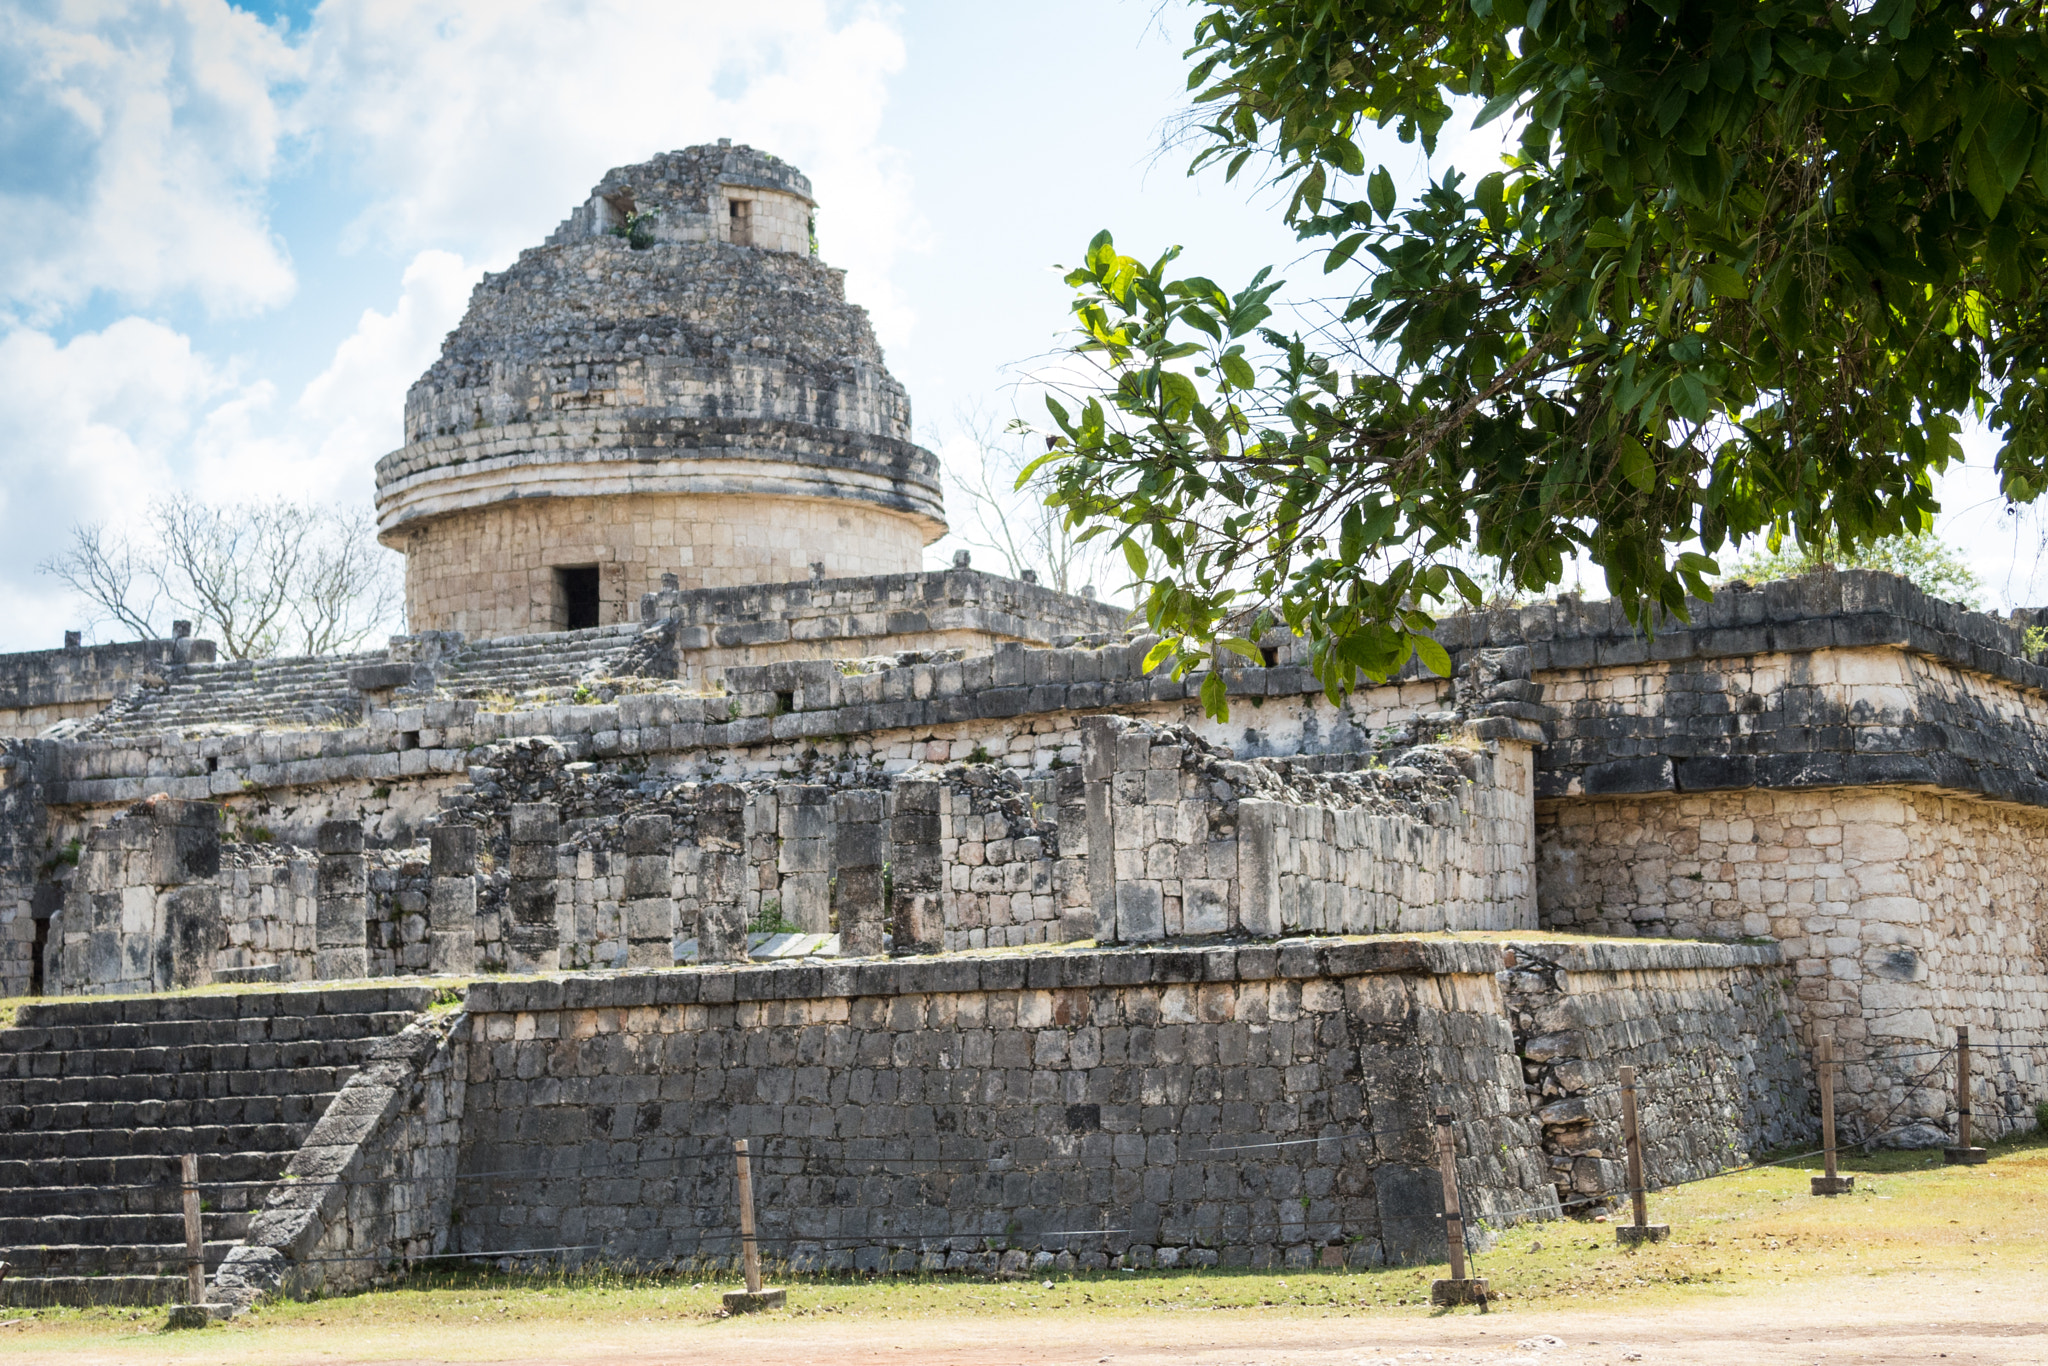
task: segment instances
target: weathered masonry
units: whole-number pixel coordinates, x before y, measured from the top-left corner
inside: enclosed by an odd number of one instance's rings
[[[2048,673],[2023,648],[2032,615],[1976,616],[1868,572],[1730,588],[1645,637],[1605,604],[1567,600],[1442,622],[1453,678],[1411,670],[1332,704],[1290,638],[1266,640],[1264,668],[1221,657],[1230,721],[1203,717],[1194,680],[1143,671],[1151,640],[1108,603],[973,569],[917,567],[943,516],[931,457],[908,443],[908,402],[810,239],[808,182],[764,153],[718,145],[612,171],[549,241],[489,281],[407,404],[408,445],[378,467],[383,536],[407,554],[412,631],[363,656],[224,662],[193,637],[0,658],[0,991],[103,998],[30,1004],[0,1044],[7,1294],[30,1300],[166,1294],[165,1228],[84,1191],[160,1183],[176,1146],[203,1129],[239,1194],[207,1231],[223,1294],[355,1284],[394,1257],[454,1251],[664,1266],[730,1258],[728,1139],[755,1137],[770,1251],[810,1266],[1374,1264],[1431,1255],[1438,1211],[1423,1115],[1452,1108],[1472,1210],[1499,1219],[1597,1205],[1618,1189],[1614,1067],[1642,1072],[1654,1176],[1696,1176],[1812,1131],[1812,1044],[1834,1039],[1846,1136],[1931,1144],[1953,1128],[1955,1099],[1925,1064],[1962,1026],[1993,1049],[1972,1076],[1977,1131],[2015,1130],[2048,1095],[2048,912],[2030,854],[2048,838]],[[157,995],[232,981],[241,994]]]
[[[407,609],[415,629],[460,630],[472,639],[629,621],[641,594],[659,589],[664,573],[690,589],[909,572],[945,528],[936,457],[911,443],[909,397],[887,371],[864,310],[845,302],[842,273],[816,259],[808,179],[771,155],[723,144],[689,149],[611,172],[550,238],[477,286],[466,317],[406,399],[406,445],[377,465],[380,537],[407,556]]]

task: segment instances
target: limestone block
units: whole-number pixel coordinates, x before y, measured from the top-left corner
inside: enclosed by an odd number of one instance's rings
[[[163,893],[159,913],[162,928],[157,940],[157,959],[154,980],[158,990],[177,990],[206,985],[214,980],[214,953],[226,945],[227,937],[222,914],[219,888],[210,884],[178,886]]]
[[[458,824],[442,824],[430,830],[430,873],[436,877],[467,877],[475,874],[481,846],[480,833],[475,826]]]
[[[883,864],[886,858],[884,832],[886,801],[880,792],[849,790],[835,793],[832,816],[835,833],[834,860],[837,870],[832,892],[832,907],[843,955],[862,957],[881,953],[887,912],[884,902]]]

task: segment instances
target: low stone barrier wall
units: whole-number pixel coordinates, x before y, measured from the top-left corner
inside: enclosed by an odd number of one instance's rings
[[[734,1253],[731,1139],[750,1139],[765,1254],[804,1267],[994,1268],[1036,1257],[1061,1265],[1372,1265],[1442,1256],[1431,1112],[1439,1104],[1453,1110],[1469,1217],[1555,1205],[1526,1106],[1490,945],[1444,941],[1300,942],[1264,947],[1069,953],[477,983],[471,990],[465,1119],[456,1247],[481,1253],[578,1246],[571,1259],[653,1266],[728,1261]]]
[[[1795,1038],[1784,963],[1777,947],[1698,943],[1513,941],[1513,966],[1501,978],[1550,1168],[1567,1207],[1598,1204],[1627,1187],[1618,1068],[1635,1066],[1646,1175],[1652,1186],[1695,1179],[1749,1160],[1750,1155],[1813,1137],[1817,1116],[1811,1109],[1811,1069]]]

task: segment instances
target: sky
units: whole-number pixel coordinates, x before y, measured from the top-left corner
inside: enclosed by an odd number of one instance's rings
[[[1168,145],[1186,103],[1182,58],[1195,11],[1170,0],[1036,0],[1030,5],[660,0],[282,0],[7,0],[0,12],[0,448],[0,651],[55,647],[67,627],[115,637],[38,566],[63,549],[74,525],[132,521],[153,497],[182,492],[219,503],[281,496],[349,507],[369,504],[375,460],[401,444],[403,392],[433,358],[479,278],[545,237],[611,167],[724,136],[777,154],[813,180],[822,257],[847,271],[848,296],[869,309],[892,371],[911,391],[919,440],[971,475],[973,425],[1040,416],[1021,381],[1059,344],[1067,295],[1058,272],[1105,226],[1135,255],[1183,245],[1186,264],[1228,285],[1268,263],[1297,264],[1299,249],[1256,183],[1186,175],[1188,152]],[[2038,533],[1999,508],[1979,439],[1976,467],[1948,480],[1943,530],[1967,550],[1994,606],[2048,601],[2034,576]],[[1437,161],[1491,170],[1496,133],[1451,138]],[[1390,137],[1367,151],[1411,187],[1430,168]],[[928,548],[928,564],[949,561],[957,535]]]

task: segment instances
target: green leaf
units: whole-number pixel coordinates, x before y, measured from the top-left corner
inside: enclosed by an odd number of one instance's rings
[[[1439,677],[1448,678],[1453,674],[1452,661],[1444,646],[1428,635],[1414,635],[1412,639],[1415,653],[1424,665]]]
[[[1747,283],[1739,270],[1730,265],[1709,262],[1701,264],[1698,268],[1699,276],[1713,293],[1721,297],[1744,298],[1750,293]]]
[[[1143,550],[1132,540],[1127,538],[1121,543],[1125,559],[1135,579],[1142,582],[1148,578],[1147,558]]]
[[[1666,398],[1675,412],[1688,421],[1699,424],[1707,420],[1711,411],[1706,387],[1697,375],[1683,372],[1671,382],[1666,391]]]
[[[1342,240],[1326,254],[1323,269],[1325,274],[1332,273],[1350,259],[1366,240],[1366,233],[1356,233],[1348,236]]]
[[[1485,104],[1473,121],[1472,127],[1477,128],[1490,123],[1519,102],[1523,97],[1523,92],[1517,89],[1510,89],[1494,97]]]
[[[2007,194],[2003,173],[1989,146],[1987,137],[1980,128],[1969,144],[1964,160],[1966,186],[1987,218],[1996,218]]]
[[[1639,491],[1647,492],[1654,486],[1656,479],[1655,467],[1641,443],[1633,437],[1624,437],[1619,444],[1617,455],[1619,468],[1624,478]]]
[[[1241,346],[1225,353],[1220,362],[1224,375],[1230,384],[1240,389],[1251,389],[1256,387],[1257,380],[1253,365],[1244,357]]]
[[[1169,659],[1177,654],[1177,642],[1170,637],[1159,639],[1148,651],[1141,665],[1141,672],[1149,673]]]
[[[1367,178],[1367,197],[1372,208],[1383,220],[1390,219],[1396,202],[1396,195],[1393,179],[1382,165]]]

